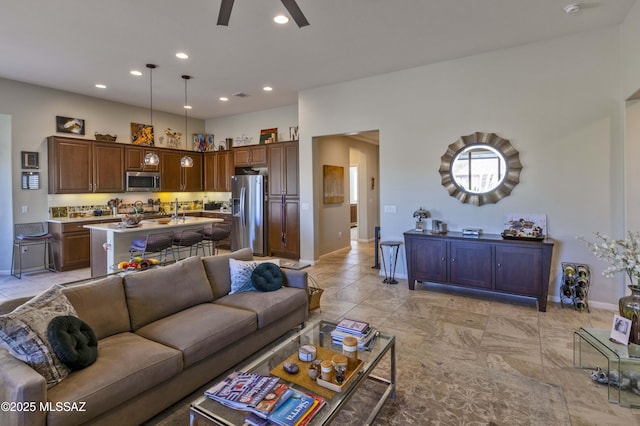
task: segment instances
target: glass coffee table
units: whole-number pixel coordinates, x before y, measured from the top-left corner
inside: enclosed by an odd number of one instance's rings
[[[363,366],[359,373],[354,376],[340,393],[336,393],[332,398],[325,398],[326,403],[324,407],[320,409],[311,421],[311,425],[324,425],[330,423],[350,399],[357,394],[360,387],[367,380],[372,380],[384,386],[384,390],[368,418],[363,424],[371,424],[388,398],[395,398],[396,367],[395,346],[395,337],[379,331],[374,344],[370,351],[358,350],[358,358],[363,361]],[[232,371],[240,371],[268,375],[270,371],[293,354],[297,353],[298,349],[301,345],[308,344],[319,346],[341,353],[342,347],[332,344],[331,332],[335,329],[335,323],[327,322],[321,320],[310,324],[303,329],[278,340],[273,344],[255,355],[248,361],[233,368]],[[242,426],[249,412],[231,409],[202,395],[190,405],[190,424],[195,425],[197,420],[202,420],[206,424],[237,426]],[[387,353],[390,357],[390,369],[389,378],[383,378],[373,374],[373,371]],[[310,392],[302,386],[280,379],[292,388]],[[228,373],[224,373],[217,380],[223,380]],[[302,369],[298,374],[307,374],[306,370]]]

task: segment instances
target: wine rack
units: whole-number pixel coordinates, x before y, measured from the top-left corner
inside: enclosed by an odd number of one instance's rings
[[[573,306],[576,310],[589,312],[588,296],[591,276],[590,269],[588,265],[576,263],[562,262],[562,284],[560,288],[560,298],[562,307],[569,306]]]

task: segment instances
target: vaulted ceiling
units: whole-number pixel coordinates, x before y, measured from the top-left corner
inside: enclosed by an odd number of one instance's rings
[[[150,106],[150,80],[145,64],[152,63],[158,66],[153,72],[153,109],[182,114],[184,102],[184,74],[194,77],[188,83],[188,103],[192,105],[191,116],[205,119],[295,104],[299,90],[365,77],[590,30],[621,23],[635,0],[594,0],[585,2],[581,11],[572,15],[565,13],[564,8],[571,0],[297,0],[310,25],[301,29],[292,21],[284,25],[274,24],[273,16],[286,12],[280,0],[235,0],[228,27],[216,25],[221,0],[190,0],[181,2],[169,0],[0,0],[0,77],[143,107]],[[189,59],[182,60],[175,57],[176,52],[187,52]],[[135,69],[142,71],[142,76],[134,77],[128,72]],[[107,89],[95,88],[96,83],[105,84]],[[274,89],[270,92],[262,91],[267,84]],[[225,102],[218,100],[223,96],[230,98]]]

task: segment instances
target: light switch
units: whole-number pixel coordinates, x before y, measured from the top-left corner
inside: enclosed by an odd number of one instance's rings
[[[385,205],[384,208],[384,212],[387,213],[397,213],[397,206],[393,205]]]
[[[21,209],[21,211],[23,214],[28,213],[28,206],[22,206]]]
[[[310,204],[308,203],[302,203],[301,206],[301,210],[309,210]]]

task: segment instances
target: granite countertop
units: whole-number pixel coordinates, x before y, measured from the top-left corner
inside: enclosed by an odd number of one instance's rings
[[[96,221],[117,221],[124,217],[126,213],[123,213],[116,215],[88,216],[79,217],[71,218],[66,217],[60,218],[53,218],[47,219],[47,222],[58,223],[68,223]],[[195,210],[179,210],[179,215],[193,213],[210,213],[231,214],[231,210],[206,210],[199,209]],[[160,214],[157,212],[145,212],[148,214]],[[171,217],[171,214],[166,214],[165,217]]]
[[[131,227],[122,227],[122,223],[113,223],[91,224],[83,226],[86,228],[94,230],[109,231],[117,233],[130,233],[161,229],[167,229],[197,225],[211,224],[217,222],[222,222],[224,219],[216,218],[194,217],[188,217],[183,221],[181,218],[176,221],[172,220],[166,224],[160,224],[154,219],[141,220],[139,226]]]

